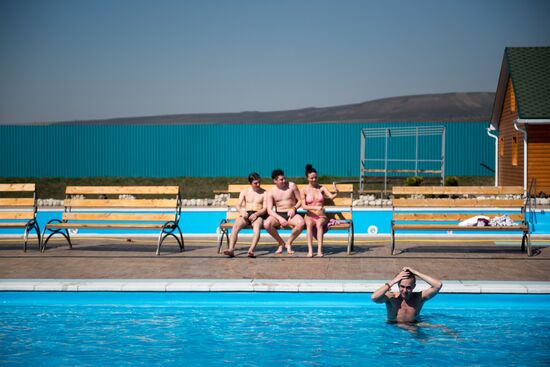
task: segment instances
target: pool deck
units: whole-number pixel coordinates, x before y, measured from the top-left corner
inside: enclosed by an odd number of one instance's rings
[[[349,256],[345,253],[345,241],[341,238],[328,238],[325,258],[305,258],[306,247],[303,238],[297,241],[294,256],[272,254],[276,247],[271,239],[263,237],[256,251],[257,259],[246,258],[248,238],[244,235],[238,245],[235,258],[230,259],[216,253],[216,238],[212,237],[186,237],[185,252],[179,252],[175,243],[171,241],[163,245],[160,257],[155,255],[156,239],[152,237],[111,237],[107,238],[75,237],[72,251],[62,239],[51,241],[45,253],[39,253],[33,241],[26,253],[22,251],[21,238],[0,238],[0,290],[165,290],[219,290],[256,291],[261,290],[314,291],[330,289],[337,291],[372,291],[376,285],[391,278],[405,265],[447,281],[447,291],[464,292],[493,292],[505,289],[521,293],[550,293],[550,238],[533,238],[534,256],[528,257],[520,251],[517,237],[480,238],[468,237],[401,237],[398,243],[399,255],[390,256],[387,237],[357,236],[355,252]]]

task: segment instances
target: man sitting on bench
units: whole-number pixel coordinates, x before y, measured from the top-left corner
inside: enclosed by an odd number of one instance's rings
[[[279,244],[276,254],[281,254],[286,247],[288,255],[295,254],[291,247],[293,242],[300,234],[305,227],[304,219],[300,215],[296,215],[296,211],[301,205],[300,193],[297,187],[294,183],[286,181],[283,170],[277,169],[272,172],[272,178],[275,185],[272,189],[267,192],[267,213],[270,215],[263,225],[268,232]],[[288,226],[292,227],[292,232],[285,244],[278,232],[278,228]],[[275,206],[276,210],[272,210]]]
[[[261,183],[260,175],[254,172],[248,175],[248,180],[251,186],[241,192],[236,207],[241,215],[236,220],[231,232],[229,249],[224,251],[224,254],[230,257],[234,257],[234,249],[238,239],[238,233],[244,228],[251,225],[253,229],[253,236],[251,245],[248,251],[248,257],[255,258],[254,251],[260,237],[260,232],[264,222],[265,217],[267,217],[266,199],[265,190],[260,187]]]

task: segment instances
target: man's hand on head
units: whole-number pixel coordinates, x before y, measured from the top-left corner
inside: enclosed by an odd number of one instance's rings
[[[417,271],[412,268],[408,267],[404,267],[402,270],[407,272],[413,275],[417,275]]]
[[[400,282],[401,280],[406,279],[410,277],[410,273],[407,271],[403,270],[395,276],[390,285],[396,284]]]

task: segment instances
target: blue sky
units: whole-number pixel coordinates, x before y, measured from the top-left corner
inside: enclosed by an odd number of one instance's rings
[[[504,48],[508,46],[550,46],[550,1],[463,0],[459,1],[338,1],[308,0],[249,1],[85,0],[0,0],[0,123],[41,122],[187,113],[217,112],[262,111],[341,105],[395,96],[432,93],[483,91],[495,91]]]

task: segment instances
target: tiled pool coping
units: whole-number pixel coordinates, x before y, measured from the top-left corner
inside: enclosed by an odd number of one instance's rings
[[[263,279],[151,279],[145,280],[135,279],[8,279],[0,281],[0,291],[140,291],[163,292],[303,292],[347,292],[351,293],[364,292],[372,292],[388,280],[297,280]],[[483,293],[550,294],[550,282],[542,281],[501,281],[443,280],[444,285],[441,293]],[[417,291],[427,287],[426,283],[419,281]]]

